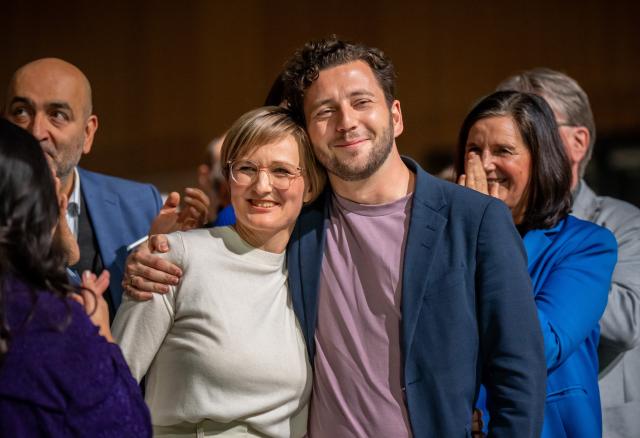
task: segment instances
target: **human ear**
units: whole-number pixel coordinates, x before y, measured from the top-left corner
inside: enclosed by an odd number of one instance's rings
[[[569,131],[565,131],[563,140],[568,157],[572,165],[580,164],[585,157],[587,153],[590,141],[590,134],[587,128],[582,126],[578,126],[574,127],[568,127]]]
[[[401,107],[399,100],[394,100],[390,108],[393,127],[394,133],[394,138],[400,136],[403,131],[403,121]]]
[[[96,115],[90,115],[87,120],[84,127],[85,135],[85,140],[83,146],[83,154],[88,154],[91,150],[94,138],[95,133],[98,128],[98,119]]]

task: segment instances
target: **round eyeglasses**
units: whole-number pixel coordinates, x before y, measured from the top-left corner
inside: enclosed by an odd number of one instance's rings
[[[231,177],[235,183],[241,186],[246,186],[254,184],[258,179],[260,171],[264,171],[267,175],[271,186],[276,189],[282,190],[286,190],[290,188],[292,181],[302,175],[302,168],[288,163],[278,162],[271,163],[269,166],[260,166],[256,163],[250,160],[237,160],[226,162],[230,170]]]

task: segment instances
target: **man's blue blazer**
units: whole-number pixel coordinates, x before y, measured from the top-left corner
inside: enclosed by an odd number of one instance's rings
[[[602,436],[601,413],[598,384],[598,361],[599,321],[605,309],[613,270],[617,260],[617,242],[609,229],[569,216],[550,229],[529,231],[523,239],[529,259],[528,264],[544,339],[546,360],[548,369],[546,406],[542,438],[578,437],[583,438],[594,438]]]
[[[403,380],[412,431],[415,437],[469,437],[472,412],[480,384],[485,383],[495,395],[492,410],[491,437],[538,437],[541,431],[544,405],[546,372],[543,342],[521,238],[515,229],[510,212],[501,201],[435,178],[425,172],[413,160],[404,161],[417,176],[404,259],[402,291],[402,328]],[[289,284],[294,308],[304,333],[311,362],[315,353],[314,337],[318,306],[318,288],[331,193],[328,189],[317,201],[305,208],[294,230],[288,249]]]
[[[104,267],[110,272],[110,289],[116,310],[122,299],[122,281],[127,253],[126,249],[128,245],[147,235],[149,231],[151,223],[158,213],[162,205],[162,201],[158,191],[153,185],[135,182],[88,171],[78,167],[80,178],[80,185],[86,204],[81,207],[87,211],[90,217]]]

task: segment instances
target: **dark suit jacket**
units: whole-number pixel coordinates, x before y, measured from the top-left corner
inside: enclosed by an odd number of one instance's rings
[[[162,201],[158,191],[153,185],[135,182],[88,171],[78,167],[82,190],[87,206],[82,206],[88,212],[98,244],[101,258],[105,267],[110,273],[110,289],[116,310],[122,300],[122,289],[121,285],[127,253],[126,249],[128,245],[147,235],[152,221],[158,213],[162,205]]]
[[[480,383],[485,383],[493,395],[491,436],[508,437],[539,437],[544,407],[546,370],[543,344],[521,239],[514,227],[510,213],[502,202],[433,177],[425,172],[414,161],[404,160],[409,168],[417,174],[404,260],[402,292],[402,340],[404,389],[413,434],[417,437],[469,437],[472,411]],[[327,191],[321,198],[304,210],[293,232],[288,251],[289,282],[295,311],[303,329],[311,362],[315,354],[314,333],[316,325],[318,289],[331,191]]]

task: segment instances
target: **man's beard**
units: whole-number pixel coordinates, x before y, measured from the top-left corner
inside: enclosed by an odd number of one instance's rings
[[[44,151],[51,159],[54,164],[56,176],[65,182],[71,175],[74,169],[78,164],[82,155],[82,146],[84,143],[84,135],[72,142],[76,145],[72,147],[65,147],[62,153],[58,152],[53,145],[41,145]]]
[[[328,154],[317,157],[330,174],[332,174],[345,181],[360,181],[368,178],[378,170],[386,160],[390,153],[394,142],[394,136],[391,117],[389,123],[380,136],[374,143],[364,165],[356,167],[348,161],[342,161],[334,155],[330,157]]]
[[[73,164],[73,162],[69,161],[63,161],[65,162],[60,162],[56,163],[56,176],[62,180],[65,180],[71,175],[73,170],[77,164]]]

